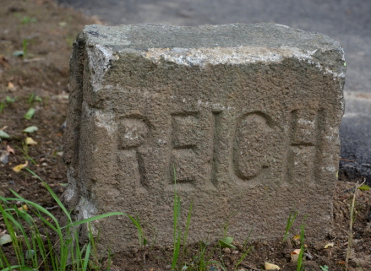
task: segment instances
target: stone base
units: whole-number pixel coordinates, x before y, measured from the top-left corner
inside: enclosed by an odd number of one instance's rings
[[[306,237],[321,238],[330,230],[332,222],[332,198],[339,160],[339,124],[344,110],[343,93],[345,66],[343,51],[339,43],[323,35],[292,29],[282,25],[269,24],[235,25],[180,27],[157,25],[132,25],[111,27],[94,25],[86,26],[76,41],[71,61],[71,88],[65,147],[65,157],[68,167],[70,185],[64,197],[78,213],[78,219],[113,211],[121,211],[139,218],[149,239],[156,235],[157,245],[170,245],[173,239],[173,202],[175,186],[181,198],[181,222],[185,223],[189,205],[194,204],[188,241],[220,238],[223,234],[223,227],[228,223],[228,235],[240,240],[259,238],[282,238],[290,211],[297,210],[299,214],[296,227],[306,215]],[[136,228],[126,216],[104,219],[93,223],[94,228],[100,230],[100,245],[114,252],[138,245]]]

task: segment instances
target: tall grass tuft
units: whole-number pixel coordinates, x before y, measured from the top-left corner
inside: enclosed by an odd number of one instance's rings
[[[295,221],[298,214],[298,211],[291,211],[288,218],[286,225],[284,236],[282,242],[283,243],[286,241],[289,236],[290,233],[289,232]]]
[[[174,178],[174,187],[173,210],[173,254],[171,267],[174,271],[178,262],[181,245],[183,245],[183,255],[186,251],[186,245],[192,214],[193,204],[192,202],[188,211],[185,229],[182,239],[182,232],[180,228],[180,223],[179,223],[181,211],[181,206],[180,197],[177,192],[176,181],[176,171],[174,166],[173,170]]]
[[[301,246],[300,248],[300,252],[298,256],[297,265],[297,271],[302,271],[304,268],[304,256],[305,246],[304,242],[305,234],[305,226],[303,223],[300,227],[300,242]]]
[[[174,189],[173,210],[173,246],[174,246],[173,250],[173,254],[171,268],[174,271],[177,264],[177,263],[179,255],[181,240],[181,233],[179,228],[180,210],[181,205],[180,202],[180,198],[177,193],[176,184],[176,171],[174,167]]]
[[[77,226],[110,216],[117,215],[127,215],[121,212],[113,212],[96,216],[86,219],[74,222],[69,212],[51,188],[34,173],[28,169],[30,173],[40,180],[63,212],[67,219],[66,225],[62,226],[56,217],[45,208],[34,202],[25,199],[13,190],[10,190],[15,197],[0,197],[0,210],[7,232],[10,236],[11,240],[11,246],[17,259],[15,263],[10,261],[0,245],[0,271],[20,270],[24,271],[43,270],[53,270],[57,271],[74,270],[78,271],[96,269],[97,271],[99,267],[91,263],[92,249],[95,246],[93,236],[90,230],[88,243],[82,246],[80,244]],[[22,202],[24,205],[20,208],[17,207],[16,202]]]

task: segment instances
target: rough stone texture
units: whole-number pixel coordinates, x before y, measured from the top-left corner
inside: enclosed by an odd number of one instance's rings
[[[149,239],[156,236],[157,244],[166,245],[172,242],[173,220],[174,168],[176,172],[176,188],[181,198],[183,223],[191,202],[193,206],[189,242],[222,237],[224,225],[228,224],[228,234],[239,240],[245,240],[251,231],[251,238],[282,238],[290,210],[298,210],[300,219],[306,216],[306,237],[319,239],[330,230],[332,222],[332,196],[339,162],[339,126],[344,109],[343,90],[345,70],[343,50],[338,42],[318,33],[310,33],[275,24],[229,25],[190,27],[178,27],[158,25],[131,25],[110,27],[94,25],[86,26],[77,39],[71,60],[71,88],[65,147],[65,159],[67,163],[70,186],[64,197],[77,212],[80,218],[112,211],[121,211],[140,218]],[[127,217],[117,217],[93,223],[94,229],[100,228],[101,246],[116,251],[137,245],[136,229]]]

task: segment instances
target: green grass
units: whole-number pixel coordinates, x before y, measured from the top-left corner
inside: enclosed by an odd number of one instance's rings
[[[300,227],[300,243],[301,247],[300,248],[300,252],[298,256],[297,265],[296,271],[302,271],[304,268],[304,254],[305,248],[304,244],[305,232],[305,226],[303,223]]]
[[[199,242],[199,249],[195,256],[193,256],[191,262],[185,262],[180,270],[195,271],[203,271],[210,270],[211,265],[218,268],[214,270],[227,270],[223,263],[222,250],[224,248],[228,248],[237,249],[232,243],[234,238],[227,236],[229,222],[228,224],[228,219],[223,228],[223,238],[219,239],[216,246],[211,249],[211,255],[213,255],[215,251],[219,251],[219,255],[220,261],[214,260],[207,254],[208,242]],[[171,265],[171,270],[177,270],[179,258],[183,255],[183,259],[187,257],[187,239],[189,232],[193,208],[193,203],[191,203],[188,212],[184,231],[183,235],[180,226],[181,201],[177,191],[176,171],[174,167],[173,171],[174,177],[174,187],[173,210],[173,253]],[[250,246],[247,250],[245,245],[245,250],[235,265],[234,270],[238,270],[238,267],[246,257],[252,248]],[[183,247],[183,251],[181,251],[181,246]]]
[[[115,215],[124,215],[128,217],[137,229],[138,242],[140,247],[146,246],[148,242],[139,217],[119,212],[108,213],[79,221],[74,221],[70,213],[50,187],[31,171],[26,169],[39,180],[48,191],[66,218],[66,223],[62,226],[57,218],[45,208],[34,202],[26,200],[13,190],[13,197],[0,197],[0,211],[11,241],[11,247],[16,257],[16,262],[10,262],[0,244],[0,271],[20,270],[24,271],[45,270],[65,271],[70,270],[78,271],[83,270],[102,270],[101,259],[97,250],[90,223],[95,220]],[[228,223],[223,228],[222,238],[212,245],[207,242],[200,242],[198,250],[190,256],[187,250],[187,240],[190,228],[193,209],[193,203],[190,204],[184,225],[181,220],[181,199],[177,190],[176,173],[174,168],[173,224],[173,248],[171,262],[171,270],[203,271],[210,270],[227,270],[223,261],[224,249],[237,249],[233,244],[233,238],[227,235]],[[245,244],[241,250],[241,254],[234,266],[233,270],[238,270],[238,268],[252,249]],[[78,225],[88,224],[88,237],[83,246],[80,238]],[[19,207],[17,203],[22,202],[22,206],[27,206],[28,210]],[[183,261],[181,266],[179,260]]]
[[[35,94],[34,92],[30,94],[27,101],[29,105],[33,106],[35,102],[42,102],[42,98],[36,95]]]
[[[203,241],[199,242],[199,248],[196,254],[196,255],[193,256],[191,261],[183,265],[182,270],[193,271],[199,271],[214,270],[210,268],[210,266],[214,266],[218,268],[216,270],[221,270],[225,271],[226,269],[222,262],[223,261],[217,261],[212,259],[210,255],[213,255],[216,250],[220,250],[220,246],[216,246],[212,247],[210,252],[208,254],[208,250],[209,246],[207,241]]]
[[[186,224],[184,233],[182,234],[179,221],[181,212],[181,204],[180,197],[177,192],[176,181],[176,171],[174,167],[173,171],[174,177],[174,187],[173,210],[173,247],[174,245],[171,267],[174,271],[177,266],[178,261],[179,257],[179,253],[181,252],[181,243],[183,246],[183,254],[187,253],[186,252],[186,246],[189,229],[192,215],[193,203],[191,203],[187,216]]]
[[[356,183],[354,190],[352,199],[350,207],[350,219],[348,237],[348,241],[346,253],[346,259],[345,270],[348,271],[349,269],[349,259],[350,259],[352,255],[353,235],[353,225],[355,221],[355,208],[356,198],[359,190],[363,191],[367,191],[371,189],[368,185],[364,185],[365,181],[366,182],[365,178],[364,181],[360,184]]]
[[[10,104],[14,103],[16,101],[16,97],[14,98],[9,97],[11,96],[6,96],[5,100],[1,100],[0,103],[0,113],[2,113],[7,105]]]
[[[11,246],[17,259],[16,263],[10,262],[5,253],[0,247],[0,271],[20,270],[24,271],[33,270],[53,270],[57,271],[74,270],[99,270],[99,266],[94,264],[92,251],[94,251],[95,243],[90,230],[89,235],[89,241],[81,247],[79,240],[78,229],[77,225],[88,224],[93,221],[115,215],[127,215],[120,212],[115,212],[104,214],[78,221],[73,221],[72,217],[60,200],[50,187],[31,171],[29,171],[40,180],[51,195],[67,219],[66,225],[62,226],[56,217],[45,208],[34,202],[26,200],[14,191],[11,191],[15,197],[0,197],[0,210],[7,232],[11,239]],[[16,202],[21,202],[27,206],[28,210],[17,207]]]
[[[143,230],[139,219],[136,215],[135,219],[133,216],[128,215],[128,217],[136,227],[137,229],[137,234],[139,243],[139,247],[141,247],[147,245],[148,242],[144,235]]]
[[[29,40],[27,39],[23,39],[22,44],[23,53],[23,57],[24,59],[27,58],[28,54],[28,48]]]
[[[16,147],[23,155],[23,158],[27,161],[29,161],[35,165],[37,164],[35,160],[29,155],[29,148],[27,144],[23,141],[22,142],[22,148]]]
[[[289,232],[293,225],[295,221],[298,214],[298,211],[291,211],[288,218],[286,225],[284,236],[282,242],[283,243],[286,241],[289,236],[290,233]]]

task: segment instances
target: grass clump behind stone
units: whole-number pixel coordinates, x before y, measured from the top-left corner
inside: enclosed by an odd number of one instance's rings
[[[11,191],[15,197],[0,197],[0,211],[2,215],[2,219],[6,227],[0,239],[0,271],[17,270],[53,270],[57,271],[72,270],[100,270],[98,255],[95,255],[95,245],[91,230],[89,232],[89,239],[87,243],[81,246],[79,241],[78,226],[96,220],[115,215],[125,215],[124,213],[118,212],[114,212],[100,215],[78,221],[73,221],[70,213],[50,187],[31,171],[29,170],[33,175],[37,177],[45,188],[46,188],[62,211],[67,220],[66,225],[62,226],[56,217],[46,208],[34,202],[25,199],[14,191]],[[15,256],[16,262],[9,260],[8,255],[1,248],[6,245],[10,245]],[[21,203],[21,207],[17,207],[17,203]]]

